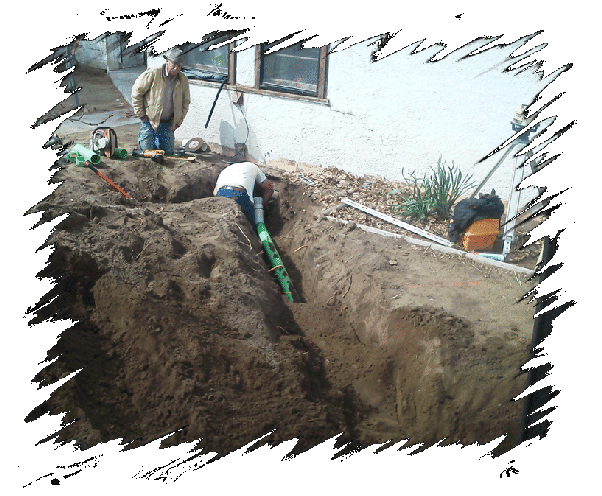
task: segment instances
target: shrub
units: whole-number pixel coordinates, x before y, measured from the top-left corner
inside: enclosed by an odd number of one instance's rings
[[[397,197],[399,204],[392,205],[392,212],[417,220],[421,220],[429,215],[444,219],[449,218],[453,205],[462,194],[473,187],[472,175],[464,176],[452,161],[452,165],[447,167],[440,156],[435,169],[431,168],[431,173],[421,178],[417,178],[414,172],[410,172],[407,177],[402,169],[404,179],[411,189],[410,193],[397,191],[390,193]]]

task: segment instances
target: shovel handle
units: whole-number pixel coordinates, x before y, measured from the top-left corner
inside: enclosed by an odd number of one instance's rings
[[[106,176],[99,171],[88,161],[86,161],[85,164],[88,167],[104,180],[111,186],[119,192],[124,196],[129,199],[131,199],[131,195],[130,197],[123,189],[118,186],[113,182]]]

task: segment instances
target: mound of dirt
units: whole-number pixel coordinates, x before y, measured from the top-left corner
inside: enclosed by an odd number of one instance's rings
[[[305,186],[288,181],[288,172],[265,168],[279,193],[279,206],[267,219],[268,228],[304,303],[291,303],[282,295],[251,226],[233,200],[210,196],[218,174],[226,165],[221,155],[207,154],[194,163],[170,158],[160,166],[148,159],[104,160],[99,169],[133,197],[129,201],[88,169],[71,164],[60,164],[53,180],[62,184],[31,211],[43,211],[42,222],[68,212],[48,241],[56,248],[41,276],[55,279],[56,287],[31,309],[33,324],[48,319],[70,318],[78,322],[61,335],[35,380],[44,385],[83,369],[28,415],[27,422],[46,414],[66,413],[62,430],[48,437],[59,442],[75,441],[82,449],[119,437],[131,449],[171,433],[163,445],[199,440],[198,448],[224,454],[269,433],[262,444],[300,438],[295,454],[343,432],[338,443],[349,450],[409,437],[412,442],[487,442],[508,432],[504,449],[516,443],[522,402],[512,400],[526,385],[519,368],[528,359],[533,307],[520,299],[532,286],[523,276],[415,247],[400,239],[382,238],[325,220],[319,215],[324,205],[308,196]],[[135,131],[118,130],[120,141],[135,147]]]
[[[265,221],[303,303],[291,303],[282,295],[256,235],[237,205],[232,200],[210,196],[216,179],[228,158],[208,152],[192,163],[174,157],[159,165],[148,159],[103,160],[98,169],[133,197],[125,198],[87,168],[56,162],[53,182],[61,184],[30,212],[42,212],[41,223],[67,213],[47,242],[56,248],[40,275],[55,280],[55,287],[30,309],[32,323],[69,318],[77,323],[62,333],[34,380],[43,385],[81,370],[28,415],[27,422],[46,414],[65,414],[61,431],[49,435],[45,441],[74,442],[83,449],[114,439],[122,439],[128,450],[169,434],[162,445],[198,441],[198,449],[225,454],[269,433],[258,445],[299,438],[294,455],[339,434],[340,454],[378,443],[409,438],[411,443],[485,443],[508,433],[498,452],[511,448],[517,441],[522,402],[513,400],[526,386],[520,367],[528,360],[533,322],[533,305],[523,298],[535,285],[524,276],[412,245],[402,239],[384,238],[324,219],[321,211],[347,195],[386,212],[387,201],[380,194],[400,186],[375,178],[356,178],[337,169],[301,171],[315,184],[308,184],[294,167],[265,167],[279,194],[278,206]],[[105,73],[79,70],[81,114],[128,108]],[[120,146],[135,149],[138,125],[117,127]],[[355,211],[339,210],[335,216],[385,228]],[[86,145],[90,130],[60,136]],[[48,113],[47,118],[62,114],[69,105],[67,100]]]

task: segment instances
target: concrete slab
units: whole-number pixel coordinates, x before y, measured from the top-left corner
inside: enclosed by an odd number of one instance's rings
[[[103,126],[116,128],[121,126],[140,123],[139,119],[127,116],[129,109],[119,109],[110,111],[91,114],[86,114],[82,116],[77,116],[67,119],[61,123],[57,130],[59,136],[77,132],[91,131],[93,127]],[[131,89],[136,79],[146,68],[145,66],[136,67],[109,71],[108,73],[114,85],[130,105],[132,104],[131,97]]]
[[[146,70],[146,66],[137,66],[139,67],[127,68],[107,72],[116,88],[121,92],[128,103],[132,106],[131,93],[131,89],[137,77]]]

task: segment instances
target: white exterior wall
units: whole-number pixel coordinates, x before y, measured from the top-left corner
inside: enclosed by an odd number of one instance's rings
[[[510,122],[520,103],[530,103],[543,86],[539,76],[527,70],[519,74],[503,73],[501,67],[491,70],[494,65],[502,62],[508,53],[497,50],[462,61],[444,60],[433,63],[424,62],[435,52],[427,49],[424,53],[409,55],[410,50],[401,51],[374,63],[369,59],[375,44],[366,41],[329,56],[327,95],[330,105],[250,93],[245,93],[243,107],[249,130],[241,111],[231,103],[230,91],[223,89],[208,127],[204,127],[218,88],[191,81],[191,107],[182,127],[176,131],[176,140],[199,136],[208,142],[231,148],[237,143],[246,143],[250,159],[261,164],[280,159],[327,167],[333,166],[358,175],[378,175],[390,179],[402,180],[402,168],[421,176],[435,166],[440,155],[448,164],[452,161],[466,174],[472,173],[475,184],[480,182],[501,157],[503,150],[476,167],[475,163],[513,135]],[[511,186],[514,161],[508,157],[483,188],[484,193],[494,187],[502,199],[507,199]],[[237,84],[254,86],[254,47],[237,54]],[[149,58],[148,66],[163,64],[163,57]],[[523,203],[534,196],[534,190],[523,195]]]
[[[84,40],[80,41],[75,53],[77,63],[98,69],[107,70],[107,52],[105,38],[101,40]]]
[[[102,35],[93,40],[81,40],[79,43],[75,53],[77,63],[99,69],[108,71],[117,70],[122,67],[122,42],[120,33],[113,33],[106,35]],[[132,56],[137,61],[136,56],[130,55],[126,67],[130,67],[132,60]]]

